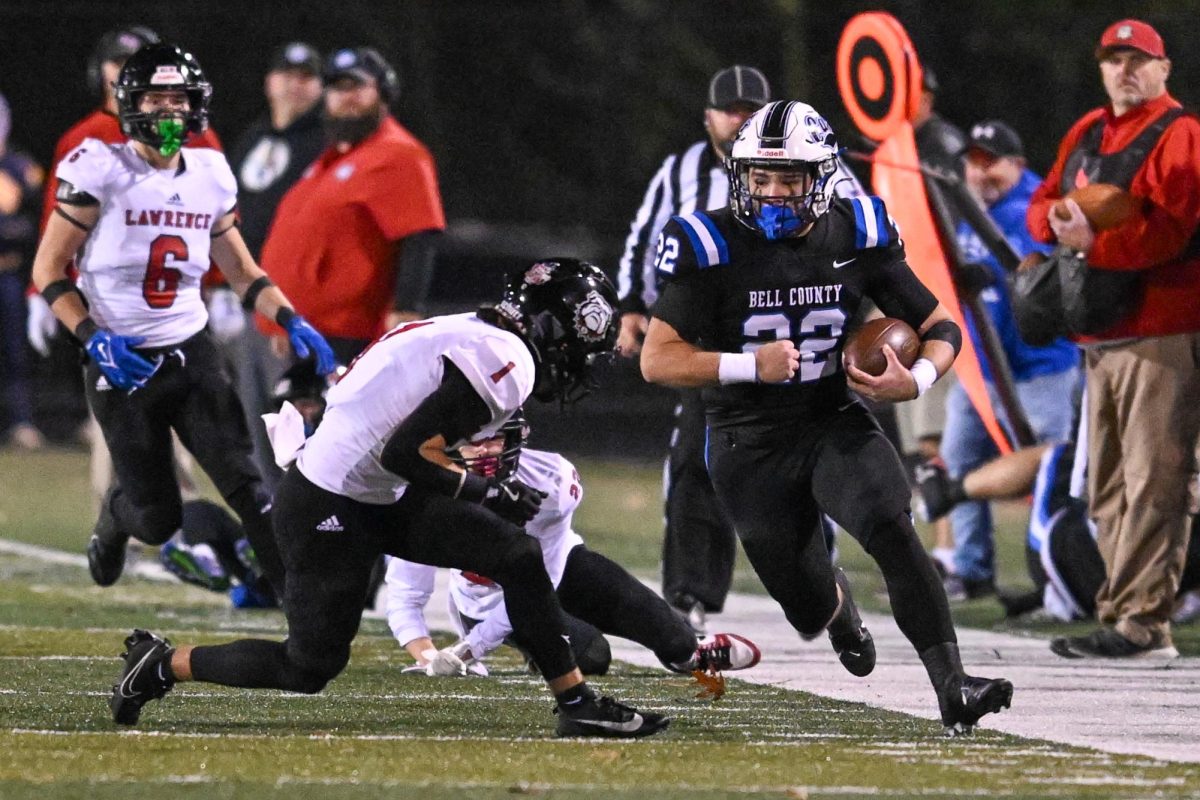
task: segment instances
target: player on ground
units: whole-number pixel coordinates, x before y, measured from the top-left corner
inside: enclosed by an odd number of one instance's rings
[[[381,553],[441,567],[454,567],[483,575],[503,585],[514,633],[527,643],[557,700],[559,736],[640,737],[665,729],[669,719],[597,696],[583,680],[565,636],[562,612],[535,540],[518,528],[536,515],[543,495],[514,476],[486,478],[463,469],[446,455],[446,448],[492,437],[531,394],[543,401],[578,397],[588,389],[591,360],[611,351],[616,337],[614,288],[599,268],[571,259],[540,262],[509,280],[503,300],[495,308],[401,324],[368,346],[329,392],[323,419],[277,487],[273,517],[287,574],[284,601],[289,633],[286,642],[245,639],[218,646],[172,648],[166,641],[139,629],[126,640],[125,667],[110,701],[117,723],[136,723],[143,703],[166,693],[177,680],[196,680],[232,686],[317,693],[346,666],[361,617],[372,565]]]
[[[667,668],[677,672],[740,670],[756,665],[761,657],[757,646],[737,634],[718,634],[698,640],[690,625],[662,599],[616,563],[586,547],[570,523],[582,497],[582,483],[573,465],[559,454],[524,448],[529,428],[520,413],[503,426],[498,436],[460,448],[451,456],[477,474],[503,480],[511,475],[547,496],[535,517],[526,524],[526,532],[538,541],[547,572],[564,609],[568,632],[578,665],[584,674],[604,675],[612,659],[605,633],[629,639],[652,649]],[[500,586],[486,577],[453,569],[450,585],[451,618],[463,639],[442,651],[435,650],[422,612],[433,590],[437,568],[400,559],[390,559],[386,576],[388,622],[398,641],[432,675],[487,674],[481,660],[507,640],[528,656],[529,649],[513,632]]]
[[[830,193],[838,149],[831,127],[811,105],[775,101],[754,114],[739,131],[730,156],[731,208],[674,217],[659,239],[658,268],[667,283],[654,310],[642,356],[643,373],[649,381],[677,387],[704,387],[709,431],[707,459],[717,496],[733,521],[751,564],[801,636],[812,637],[826,629],[845,667],[858,676],[874,667],[874,649],[857,618],[844,575],[832,568],[823,538],[814,534],[823,511],[858,540],[882,568],[897,623],[919,653],[937,693],[943,724],[951,735],[970,731],[981,715],[1009,705],[1012,687],[1008,681],[973,678],[963,672],[945,593],[910,521],[908,483],[896,452],[849,388],[874,401],[901,401],[921,395],[951,364],[962,342],[958,326],[908,268],[898,232],[879,198],[833,199]],[[845,326],[868,297],[887,315],[905,320],[922,336],[920,356],[910,372],[886,348],[887,370],[877,378],[840,363]]]
[[[207,315],[199,287],[212,258],[247,306],[284,324],[299,355],[315,352],[321,372],[333,369],[333,356],[323,338],[300,317],[250,257],[235,226],[236,184],[222,153],[201,147],[180,152],[185,139],[204,131],[211,88],[195,58],[172,44],[148,44],[137,51],[123,66],[115,88],[121,124],[130,141],[116,146],[88,138],[57,166],[58,199],[35,258],[33,282],[60,321],[77,336],[87,352],[84,381],[88,403],[100,425],[112,455],[117,482],[105,497],[88,549],[89,570],[97,585],[110,586],[120,577],[130,536],[151,545],[166,542],[181,526],[181,497],[172,466],[171,429],[194,455],[238,516],[270,579],[277,581],[282,575],[267,514],[270,502],[251,459],[247,426],[216,347],[205,330]],[[78,287],[66,274],[73,258],[81,275]]]

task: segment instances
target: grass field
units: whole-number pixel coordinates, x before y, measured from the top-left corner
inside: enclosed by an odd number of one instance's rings
[[[556,798],[875,797],[1200,797],[1200,768],[1023,740],[986,731],[968,740],[942,740],[930,721],[776,688],[730,681],[730,691],[720,702],[699,699],[691,682],[665,672],[625,666],[596,682],[601,689],[628,701],[671,713],[676,720],[666,735],[632,743],[555,740],[549,695],[510,655],[495,660],[495,680],[429,679],[398,674],[407,661],[380,620],[365,621],[348,669],[323,694],[310,697],[190,684],[148,707],[136,729],[116,729],[106,703],[124,637],[134,625],[149,626],[180,641],[209,644],[235,636],[282,637],[281,614],[231,610],[223,597],[182,585],[126,577],[115,589],[97,589],[80,567],[0,554],[0,798],[110,798],[173,797],[420,798],[539,796]],[[63,452],[29,455],[0,452],[0,537],[80,553],[91,522],[83,455]],[[660,522],[657,466],[581,462],[587,494],[578,525],[590,544],[649,575],[656,569]],[[841,550],[866,603],[882,608],[881,584],[855,544],[846,541]],[[955,608],[962,622],[996,627],[1000,614],[982,600]],[[1003,581],[1015,585],[1021,577],[1019,536],[1016,545],[1002,545]],[[1194,626],[1181,639],[1181,649],[1198,652]],[[1017,505],[1002,514],[1013,528],[1024,510]],[[753,590],[755,581],[741,570],[738,587]]]

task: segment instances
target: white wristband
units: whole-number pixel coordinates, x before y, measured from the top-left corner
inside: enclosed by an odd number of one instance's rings
[[[917,397],[921,396],[935,383],[939,376],[936,367],[933,362],[925,358],[919,358],[913,365],[910,370],[915,380],[917,388]]]
[[[748,382],[752,383],[758,381],[755,353],[722,353],[719,358],[718,373],[719,381],[722,385],[726,384]]]

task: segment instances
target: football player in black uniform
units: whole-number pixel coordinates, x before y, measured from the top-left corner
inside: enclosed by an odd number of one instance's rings
[[[666,285],[654,309],[641,361],[646,380],[675,387],[704,387],[708,424],[707,464],[719,499],[734,524],[750,562],[791,623],[807,639],[826,629],[843,664],[857,676],[872,671],[875,650],[855,611],[845,576],[832,566],[816,520],[823,511],[856,538],[882,568],[897,623],[919,653],[937,693],[943,723],[950,735],[969,732],[980,717],[1010,704],[1013,686],[1006,680],[970,677],[963,670],[944,590],[912,526],[908,484],[898,455],[850,389],[877,402],[915,399],[951,366],[961,344],[960,328],[908,268],[899,234],[879,197],[833,199],[831,188],[838,150],[831,127],[810,105],[775,101],[755,113],[740,130],[730,155],[731,208],[674,217],[659,235],[657,266]],[[886,371],[877,378],[841,363],[847,324],[865,298],[918,330],[922,343],[917,362],[907,370],[888,348]]]

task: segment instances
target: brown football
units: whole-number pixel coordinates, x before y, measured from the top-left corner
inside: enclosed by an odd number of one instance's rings
[[[1065,196],[1077,202],[1084,215],[1095,230],[1106,230],[1119,226],[1141,209],[1141,200],[1114,185],[1098,183],[1085,186],[1071,191]],[[1057,201],[1054,206],[1054,213],[1060,219],[1065,220],[1071,217],[1063,201]]]
[[[887,362],[882,350],[884,344],[890,345],[903,365],[908,368],[915,362],[920,348],[920,341],[915,331],[905,321],[893,318],[883,317],[870,320],[855,332],[844,347],[842,355],[844,364],[856,367],[873,376],[881,375],[886,370]]]

